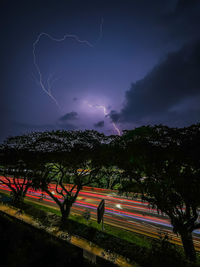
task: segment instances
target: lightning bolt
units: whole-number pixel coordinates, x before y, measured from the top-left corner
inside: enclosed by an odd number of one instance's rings
[[[86,102],[89,107],[94,108],[98,108],[102,109],[105,116],[106,118],[109,114],[109,112],[108,112],[106,107],[103,105],[92,105]],[[112,122],[112,125],[114,129],[120,137],[121,134],[120,130],[117,126],[116,123]]]
[[[120,136],[121,134],[120,130],[114,122],[112,122],[112,124],[118,135]]]
[[[50,82],[48,77],[47,84],[47,88],[45,85],[39,65],[37,62],[36,55],[36,48],[39,42],[42,37],[46,37],[53,41],[60,42],[62,42],[66,40],[67,39],[72,39],[81,44],[84,44],[92,48],[95,46],[90,42],[86,40],[81,40],[77,35],[73,34],[66,34],[61,38],[56,38],[45,32],[41,32],[37,37],[32,47],[33,61],[36,71],[37,71],[38,79],[35,76],[35,78],[37,82],[40,86],[43,91],[52,99],[59,109],[61,109],[61,107],[58,102],[54,95],[52,94],[51,89],[52,85],[50,85]],[[96,44],[102,39],[103,33],[103,26],[104,20],[105,19],[101,18],[100,28],[99,32],[99,36],[96,42]]]
[[[33,60],[35,68],[36,68],[39,79],[38,82],[40,85],[42,89],[55,103],[58,107],[60,110],[61,108],[56,98],[52,95],[49,80],[47,80],[47,84],[48,86],[46,87],[42,77],[42,73],[41,72],[38,64],[36,58],[36,47],[40,40],[43,36],[47,37],[51,40],[53,41],[60,42],[64,41],[68,38],[73,39],[79,43],[84,44],[85,44],[90,47],[93,47],[93,45],[89,42],[87,40],[83,40],[79,39],[79,37],[75,35],[69,34],[64,35],[64,37],[60,38],[55,38],[48,34],[48,33],[43,32],[39,34],[37,38],[33,44]]]
[[[99,33],[99,37],[96,42],[96,44],[102,39],[103,35],[103,30],[104,18],[101,18],[100,28]]]

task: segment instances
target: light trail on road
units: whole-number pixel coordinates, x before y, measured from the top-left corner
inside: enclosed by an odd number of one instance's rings
[[[111,225],[130,231],[145,235],[154,238],[159,238],[160,234],[164,235],[167,234],[173,243],[181,245],[180,238],[172,232],[172,227],[170,221],[168,217],[157,213],[157,209],[150,209],[147,202],[143,202],[139,200],[134,200],[119,196],[114,192],[110,190],[102,189],[96,189],[88,187],[81,191],[76,201],[72,207],[72,213],[78,214],[82,216],[86,209],[90,211],[91,215],[91,219],[96,220],[97,208],[101,200],[104,199],[105,201],[105,209],[104,222]],[[42,205],[50,206],[54,208],[58,208],[57,205],[50,196],[40,190],[36,191],[30,188],[26,195],[29,200],[33,200],[40,203]],[[195,247],[200,251],[200,233],[198,230],[193,233]],[[55,185],[51,184],[49,188],[54,195],[61,200],[63,198],[56,193]],[[8,187],[0,183],[0,190],[11,191]]]

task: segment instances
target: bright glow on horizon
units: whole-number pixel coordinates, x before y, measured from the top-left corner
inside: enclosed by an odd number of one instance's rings
[[[109,114],[109,111],[108,113],[106,106],[97,104],[91,104],[86,101],[83,102],[85,103],[91,108],[102,109],[105,116],[106,118]],[[116,123],[113,122],[111,123],[114,129],[120,137],[121,134],[120,130],[117,126]]]

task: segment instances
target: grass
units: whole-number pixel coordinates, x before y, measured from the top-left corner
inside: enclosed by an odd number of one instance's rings
[[[25,203],[27,203],[31,205],[36,208],[37,208],[46,212],[50,212],[55,214],[59,216],[61,216],[61,214],[59,210],[57,209],[45,206],[44,206],[41,204],[33,202],[29,200],[25,199]]]
[[[139,246],[147,248],[151,248],[151,239],[147,237],[140,235],[130,231],[124,230],[122,229],[108,224],[104,224],[105,232],[113,236],[129,242]],[[80,215],[78,215],[70,214],[69,219],[83,225],[97,229],[100,232],[102,227],[100,223],[99,225],[95,220],[89,220],[89,222],[88,222]],[[60,210],[45,206],[44,206],[38,203],[35,203],[31,201],[27,200],[24,202],[28,203],[36,208],[44,211],[53,213],[59,216],[61,216]]]
[[[151,246],[151,241],[149,238],[142,235],[137,234],[133,232],[122,229],[108,224],[104,224],[104,226],[105,232],[113,236],[129,242],[146,248],[150,248]],[[75,215],[70,215],[70,219],[88,226],[91,227],[98,229],[100,231],[102,231],[102,226],[93,220],[90,220],[88,224],[87,224],[86,220],[83,217]]]

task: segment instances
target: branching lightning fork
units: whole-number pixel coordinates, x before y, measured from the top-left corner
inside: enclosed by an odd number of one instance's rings
[[[61,108],[57,100],[52,94],[50,88],[49,80],[47,81],[48,87],[46,87],[42,77],[42,73],[41,72],[38,64],[36,58],[36,47],[40,40],[42,36],[46,36],[47,37],[53,41],[60,42],[64,41],[67,38],[73,39],[82,44],[85,44],[90,47],[93,47],[93,45],[89,42],[87,40],[83,40],[79,39],[79,37],[75,35],[69,34],[64,35],[64,37],[62,38],[55,38],[48,34],[44,32],[43,32],[39,34],[36,40],[33,44],[33,59],[34,65],[37,71],[39,78],[39,80],[37,80],[40,85],[42,89],[55,103],[59,108],[60,110]]]
[[[52,84],[58,79],[51,80],[52,76],[52,75],[49,76],[46,83],[48,85],[46,86],[42,76],[42,74],[36,59],[36,47],[42,37],[46,37],[53,41],[59,42],[63,42],[67,39],[73,39],[77,42],[81,44],[84,44],[92,48],[94,47],[94,44],[86,40],[81,40],[77,35],[71,34],[66,34],[61,38],[56,38],[47,33],[43,32],[37,36],[37,38],[33,44],[33,51],[32,49],[33,57],[33,61],[35,68],[37,72],[38,78],[37,78],[33,75],[37,82],[45,93],[51,98],[61,111],[61,107],[58,102],[54,95],[53,95],[51,90],[52,88]],[[95,43],[95,45],[102,39],[103,35],[103,26],[104,20],[102,17],[101,20],[99,32],[99,36]],[[93,107],[102,109],[104,113],[105,117],[109,115],[105,106],[101,105],[92,105],[87,103],[89,107]],[[118,135],[122,135],[119,129],[116,124],[112,121],[112,125],[114,129],[117,133]]]
[[[109,112],[108,112],[106,107],[103,105],[99,105],[95,104],[97,105],[92,105],[88,103],[87,103],[89,107],[99,108],[102,109],[105,116],[106,118],[109,114]],[[120,137],[121,134],[120,130],[117,126],[116,123],[112,122],[112,125],[114,129]]]
[[[86,40],[81,40],[77,35],[71,34],[66,34],[61,38],[56,38],[47,33],[43,32],[37,36],[37,38],[33,44],[33,51],[32,49],[33,57],[33,62],[38,75],[38,79],[36,79],[37,82],[45,93],[53,100],[60,110],[61,108],[56,98],[52,95],[50,82],[48,78],[47,83],[47,88],[43,79],[42,74],[40,70],[39,65],[37,62],[36,57],[36,47],[42,37],[46,37],[53,41],[60,42],[62,42],[69,38],[69,39],[73,39],[77,42],[81,44],[84,44],[92,48],[95,46],[90,42]],[[104,21],[102,17],[101,19],[99,35],[98,40],[97,38],[96,44],[102,39],[103,33],[103,25]]]

